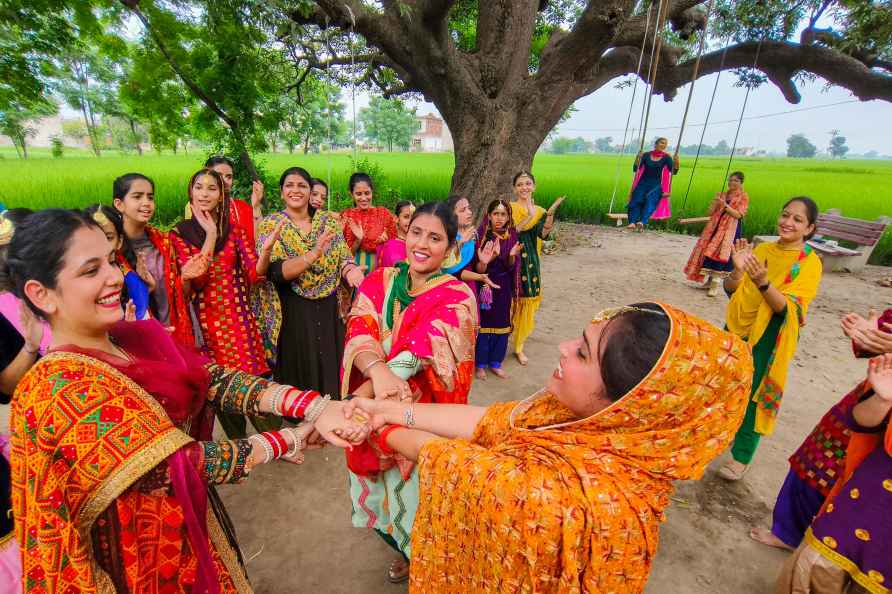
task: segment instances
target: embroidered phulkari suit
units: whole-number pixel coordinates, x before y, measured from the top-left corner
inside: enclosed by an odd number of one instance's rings
[[[697,282],[703,282],[706,274],[717,274],[725,276],[734,268],[731,259],[732,248],[735,240],[741,238],[742,219],[738,219],[725,212],[722,208],[717,208],[711,215],[684,269],[685,274],[688,279]],[[744,216],[748,208],[749,200],[748,194],[741,189],[736,192],[724,192],[720,195],[723,202]]]
[[[783,313],[775,314],[753,281],[746,275],[729,302],[726,318],[727,328],[751,344],[755,361],[752,399],[731,454],[739,463],[749,464],[757,446],[759,436],[772,434],[780,406],[789,367],[797,347],[800,329],[805,323],[809,304],[816,296],[822,272],[822,262],[807,244],[800,250],[785,250],[776,243],[763,243],[756,246],[753,251],[756,258],[767,265],[769,282],[786,296],[787,306]]]
[[[22,550],[24,591],[45,594],[77,592],[139,592],[149,594],[172,592],[250,592],[224,512],[211,485],[242,481],[247,475],[244,466],[251,449],[247,440],[210,442],[214,408],[241,414],[256,414],[260,396],[269,384],[265,380],[214,364],[175,342],[156,321],[119,323],[110,335],[130,359],[66,345],[40,360],[19,383],[11,412],[13,495],[16,535]]]
[[[412,535],[410,592],[414,594],[442,594],[462,592],[482,594],[642,593],[658,546],[660,524],[674,488],[673,481],[699,479],[709,462],[728,445],[743,414],[750,389],[753,363],[746,344],[740,339],[682,311],[661,304],[671,321],[668,343],[653,369],[634,389],[608,407],[587,418],[578,419],[553,396],[543,391],[524,401],[491,405],[470,440],[433,440],[422,448],[418,462],[420,501]]]
[[[365,381],[354,364],[355,358],[362,352],[373,352],[385,361],[394,373],[408,382],[418,402],[466,404],[473,377],[474,365],[474,347],[478,322],[476,300],[466,284],[449,275],[441,275],[431,279],[421,288],[408,287],[408,264],[402,262],[395,268],[380,268],[366,278],[358,291],[349,319],[342,374],[342,394],[346,395]],[[418,503],[417,475],[411,462],[400,456],[384,456],[368,442],[347,453],[353,508],[353,524],[357,527],[374,528],[393,537],[402,552],[408,553],[414,510]]]
[[[386,241],[397,237],[396,218],[387,208],[373,206],[366,209],[355,207],[344,210],[341,214],[344,237],[349,247],[355,254],[355,263],[361,266],[366,266],[366,273],[372,272],[376,266],[376,255],[377,247]],[[353,221],[361,227],[363,232],[363,237],[357,246],[356,237],[353,233],[349,221]]]
[[[522,352],[526,340],[533,332],[535,325],[535,315],[541,304],[541,267],[540,260],[546,212],[542,207],[534,205],[534,212],[530,214],[523,205],[516,201],[511,201],[511,207],[513,221],[518,233],[518,240],[523,246],[520,256],[520,295],[512,319],[515,352]]]

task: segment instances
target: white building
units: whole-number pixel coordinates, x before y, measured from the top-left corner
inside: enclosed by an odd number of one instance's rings
[[[453,152],[454,146],[451,134],[445,123],[440,117],[430,113],[423,116],[416,116],[421,126],[413,137],[412,141],[411,150],[419,152]]]

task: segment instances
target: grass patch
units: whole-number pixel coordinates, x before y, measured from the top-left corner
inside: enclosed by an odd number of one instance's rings
[[[18,159],[10,148],[0,149],[0,200],[10,206],[73,208],[111,199],[111,182],[116,176],[136,170],[155,179],[158,204],[157,217],[165,225],[179,218],[186,200],[186,185],[191,174],[200,167],[206,155],[198,152],[142,156],[106,154],[98,158],[83,150],[67,149],[64,158],[54,160],[47,149],[34,149],[29,160]],[[874,220],[882,215],[892,215],[892,203],[887,195],[892,182],[892,161],[827,161],[757,158],[735,159],[731,169],[744,171],[751,204],[745,223],[745,235],[772,233],[778,210],[785,200],[796,195],[810,195],[822,209],[839,208],[845,216]],[[559,194],[567,197],[559,217],[582,222],[601,223],[613,203],[612,212],[623,211],[631,180],[631,156],[619,159],[614,155],[539,155],[533,169],[538,181],[537,200],[547,206]],[[422,202],[444,198],[449,190],[454,162],[452,153],[373,153],[362,156],[379,166],[385,177],[382,185],[393,190],[377,196],[378,203],[388,205],[399,196]],[[715,193],[722,189],[727,162],[726,158],[701,158],[688,193],[693,158],[682,157],[680,173],[673,180],[673,214],[677,216],[702,216]],[[350,154],[312,155],[279,153],[262,155],[260,159],[269,174],[268,187],[272,193],[279,173],[288,166],[299,165],[331,183],[332,192],[341,195],[340,207],[347,203],[347,179],[351,171]],[[874,252],[873,263],[892,265],[892,231],[886,233]],[[680,226],[669,222],[669,227],[684,232],[699,233],[701,226]],[[618,170],[618,182],[614,196],[614,182]]]

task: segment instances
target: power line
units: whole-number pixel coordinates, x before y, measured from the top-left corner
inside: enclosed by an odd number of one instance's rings
[[[779,112],[744,117],[743,120],[750,121],[780,116],[789,114],[833,107],[841,105],[862,102],[858,99],[852,99],[834,103],[788,110]],[[559,127],[560,132],[622,132],[624,129],[616,128],[571,128]],[[708,123],[708,127],[725,124],[738,123],[739,119],[732,119],[712,122]],[[681,126],[670,126],[656,127],[650,126],[650,130],[668,130],[679,129]],[[703,127],[705,123],[697,123],[695,124],[686,124],[690,127]]]

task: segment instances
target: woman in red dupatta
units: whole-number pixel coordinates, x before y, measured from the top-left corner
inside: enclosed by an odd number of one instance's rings
[[[340,406],[313,392],[302,392],[209,362],[172,339],[156,321],[122,322],[120,298],[123,279],[105,235],[93,220],[78,212],[56,209],[34,214],[16,233],[10,246],[4,278],[11,278],[12,288],[36,312],[48,319],[53,333],[52,351],[27,372],[17,388],[11,416],[13,504],[17,537],[22,551],[24,591],[44,594],[78,592],[250,592],[224,512],[215,495],[212,485],[243,481],[254,466],[280,457],[297,462],[311,425],[332,442],[347,446],[334,432],[358,442],[367,435],[363,427],[344,423]],[[241,440],[209,441],[213,408],[253,415],[284,414],[313,421],[300,429],[286,429]]]
[[[342,374],[342,392],[381,398],[394,397],[408,401],[466,404],[474,369],[474,347],[478,322],[475,297],[464,282],[440,272],[443,260],[455,241],[456,225],[454,216],[444,203],[429,203],[420,207],[412,217],[406,239],[408,262],[398,262],[395,268],[378,268],[360,286],[349,318]],[[407,559],[414,511],[418,505],[418,480],[413,463],[370,442],[347,453],[354,526],[374,529],[397,551]],[[408,564],[399,559],[390,568],[389,579],[395,582],[407,580]]]
[[[738,171],[731,174],[728,179],[728,191],[717,194],[710,208],[710,217],[684,269],[687,279],[705,284],[709,290],[707,294],[711,297],[717,296],[721,281],[730,274],[733,269],[731,255],[734,242],[742,236],[743,219],[749,206],[749,196],[743,189],[744,174]]]

